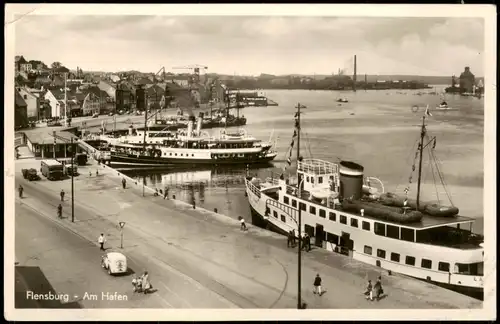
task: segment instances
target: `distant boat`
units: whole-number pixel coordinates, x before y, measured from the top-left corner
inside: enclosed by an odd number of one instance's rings
[[[446,101],[444,100],[439,104],[441,105],[436,106],[435,110],[455,110],[455,108],[450,107]]]
[[[348,99],[344,98],[339,98],[335,101],[342,103],[347,103],[348,101]]]

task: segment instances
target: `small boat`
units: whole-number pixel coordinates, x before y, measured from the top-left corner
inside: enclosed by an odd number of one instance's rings
[[[335,101],[342,103],[347,103],[348,101],[348,99],[344,98],[340,98]]]

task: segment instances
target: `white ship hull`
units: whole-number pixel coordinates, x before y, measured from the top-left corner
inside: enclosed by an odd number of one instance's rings
[[[301,212],[302,225],[301,232],[309,232],[310,237],[315,238],[316,245],[330,251],[342,252],[359,261],[402,274],[436,283],[458,288],[463,288],[471,292],[482,292],[483,286],[483,277],[479,275],[475,276],[471,275],[454,273],[454,269],[458,263],[469,264],[483,262],[483,249],[462,250],[443,246],[438,246],[404,241],[376,235],[373,231],[376,220],[344,212],[302,199],[287,193],[287,186],[284,180],[275,180],[264,188],[255,185],[247,179],[246,184],[246,191],[255,221],[261,223],[257,225],[285,234],[293,230],[298,233],[298,226],[296,222],[297,210],[289,205],[294,201],[305,203],[305,211]],[[428,269],[420,267],[422,259],[432,260],[432,268]],[[449,265],[449,271],[442,271],[438,268],[443,261]],[[324,217],[309,213],[312,205],[318,214],[322,209]],[[371,232],[362,228],[362,222],[370,223]],[[346,217],[346,225],[339,222],[341,216]],[[412,257],[414,265],[408,265],[407,257]],[[351,219],[356,219],[357,227],[351,226]],[[335,214],[335,221],[331,220],[330,214]],[[279,194],[278,200],[270,196]]]

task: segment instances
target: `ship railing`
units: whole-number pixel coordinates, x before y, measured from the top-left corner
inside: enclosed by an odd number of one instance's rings
[[[251,182],[253,181],[245,180],[246,185],[250,190],[253,194],[255,194],[260,200],[261,196],[261,193],[259,189]]]
[[[298,170],[306,173],[319,175],[326,174],[337,174],[339,168],[338,164],[318,159],[307,159],[298,162]]]
[[[279,179],[277,178],[266,177],[265,181],[270,184],[278,186],[276,185],[279,185]]]

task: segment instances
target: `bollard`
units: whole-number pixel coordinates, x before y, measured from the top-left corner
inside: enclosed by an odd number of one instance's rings
[[[214,212],[217,213],[218,213],[218,209],[216,208],[214,208]]]

